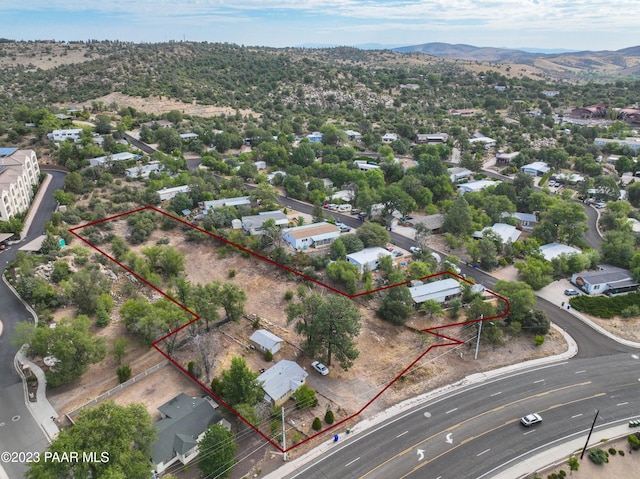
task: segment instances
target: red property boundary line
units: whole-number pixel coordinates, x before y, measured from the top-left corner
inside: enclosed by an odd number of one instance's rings
[[[200,319],[198,315],[134,272],[103,250],[80,235],[78,231],[88,227],[114,220],[142,211],[153,211],[203,233],[222,242],[232,246],[262,261],[266,262],[342,296],[353,299],[403,285],[407,285],[411,281],[386,286],[370,291],[349,295],[328,285],[307,276],[286,266],[280,264],[266,257],[205,230],[152,206],[146,206],[87,224],[69,229],[70,233],[149,287],[178,306],[194,318],[186,324],[153,342],[152,346],[169,361],[248,426],[282,453],[288,452],[320,435],[334,430],[348,421],[358,416],[391,387],[397,381],[408,372],[426,355],[433,349],[464,344],[464,341],[439,333],[439,330],[486,321],[503,318],[509,313],[510,305],[507,299],[490,290],[485,291],[506,304],[506,309],[503,314],[469,321],[449,324],[421,330],[446,342],[431,345],[399,373],[381,390],[355,413],[335,423],[329,427],[288,448],[284,449],[247,420],[215,393],[176,362],[157,345]],[[471,285],[471,282],[451,272],[443,272],[421,278],[421,280],[438,277],[444,275],[452,276]]]

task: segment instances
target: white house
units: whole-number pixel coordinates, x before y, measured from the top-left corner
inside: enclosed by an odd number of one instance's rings
[[[257,161],[253,163],[258,171],[265,170],[267,166],[265,161]]]
[[[458,192],[461,194],[472,192],[478,192],[490,186],[496,186],[501,182],[497,182],[488,180],[474,180],[476,181],[471,181],[467,183],[459,184],[458,187]]]
[[[522,166],[520,169],[521,172],[535,176],[542,176],[549,172],[552,169],[544,162],[538,161]]]
[[[379,262],[382,257],[392,256],[392,253],[381,247],[371,247],[346,255],[346,260],[352,264],[356,265],[359,269],[360,273],[364,272],[365,267],[370,271],[375,271],[379,266]]]
[[[62,142],[69,139],[75,142],[79,140],[83,129],[79,128],[74,129],[61,129],[55,130],[47,135],[48,138],[54,141],[58,142]]]
[[[453,183],[455,183],[463,179],[469,178],[473,173],[472,171],[465,168],[458,167],[448,168],[447,173]]]
[[[496,156],[496,163],[503,164],[510,164],[514,159],[520,155],[520,153],[518,152],[513,152],[509,153],[499,152]]]
[[[345,133],[349,141],[360,141],[362,137],[362,134],[356,131],[350,130],[346,130]]]
[[[555,258],[560,256],[563,254],[569,255],[574,254],[579,254],[582,252],[577,249],[570,246],[558,243],[549,243],[539,247],[539,251],[547,261],[551,261]]]
[[[295,362],[287,360],[281,360],[258,377],[257,381],[262,383],[262,388],[265,393],[264,399],[270,402],[276,406],[283,404],[299,387],[305,383],[308,373]]]
[[[482,239],[486,233],[490,231],[496,234],[500,238],[503,245],[517,241],[521,235],[521,231],[520,231],[514,226],[508,224],[502,223],[496,223],[492,226],[484,227],[481,231],[474,232],[472,236],[477,239]]]
[[[306,137],[310,143],[318,143],[322,142],[323,136],[323,134],[319,132],[313,132],[310,134],[306,135]]]
[[[33,198],[33,186],[38,183],[40,171],[36,154],[34,150],[19,150],[15,148],[0,148],[0,221],[6,221],[28,209]]]
[[[199,137],[198,134],[190,132],[188,133],[179,134],[181,139],[186,141],[196,139]]]
[[[155,161],[149,163],[145,165],[136,166],[125,170],[125,176],[132,179],[141,178],[148,178],[151,173],[159,173],[165,168],[159,161]]]
[[[184,185],[170,188],[164,188],[157,191],[161,201],[164,201],[172,199],[179,193],[187,193],[191,190],[189,185]]]
[[[247,233],[251,235],[257,235],[262,234],[262,230],[264,229],[264,223],[270,219],[274,221],[275,225],[280,227],[289,225],[289,221],[286,215],[281,211],[271,211],[267,212],[262,212],[257,215],[244,216],[241,218],[242,222],[242,229]]]
[[[269,351],[273,354],[277,353],[281,349],[282,343],[285,341],[269,331],[261,329],[254,332],[249,339],[251,344],[260,351],[264,352]]]
[[[594,143],[601,147],[606,147],[612,145],[627,146],[634,150],[640,150],[640,138],[636,137],[627,137],[629,138],[621,139],[595,138]]]
[[[214,424],[222,424],[226,429],[230,429],[230,425],[215,409],[219,406],[210,398],[191,397],[183,392],[158,408],[161,414],[161,420],[154,425],[157,431],[157,440],[152,446],[152,462],[154,470],[161,475],[168,467],[177,462],[186,465],[198,455],[198,442],[204,435],[209,427]]]
[[[290,244],[294,249],[306,249],[310,247],[315,247],[332,244],[340,235],[340,230],[336,225],[325,222],[321,222],[285,229],[282,234],[283,240]]]
[[[449,135],[445,133],[435,133],[433,134],[417,134],[415,140],[417,144],[438,144],[447,143]]]
[[[382,137],[382,142],[387,144],[397,140],[398,139],[398,135],[395,133],[385,133]]]
[[[135,159],[140,156],[129,152],[122,152],[118,153],[89,159],[90,166],[103,166],[108,165],[114,162],[121,161],[125,161]]]
[[[523,230],[530,231],[534,228],[537,223],[537,218],[535,214],[529,213],[525,213],[517,212],[513,213],[503,212],[501,216],[503,218],[511,217],[516,219],[518,222],[518,227]]]
[[[215,200],[205,201],[204,204],[204,209],[206,210],[220,208],[228,206],[234,206],[236,207],[242,205],[251,205],[251,201],[249,196],[244,196],[240,197],[228,198],[223,198]]]
[[[428,300],[434,300],[443,303],[462,293],[462,288],[459,282],[452,278],[446,278],[448,279],[439,280],[423,284],[419,284],[409,287],[410,294],[413,300],[416,305],[420,304]]]
[[[361,171],[367,171],[371,170],[380,169],[379,165],[370,164],[365,162],[360,162],[356,163],[358,167]]]
[[[616,294],[638,290],[639,283],[633,279],[633,276],[629,270],[609,265],[600,265],[598,271],[583,271],[572,275],[571,282],[588,294],[601,294],[605,293]]]

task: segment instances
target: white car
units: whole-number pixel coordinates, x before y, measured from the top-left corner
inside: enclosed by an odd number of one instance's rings
[[[595,204],[595,207],[599,209],[605,208],[606,207],[606,203],[604,202],[599,202]]]
[[[528,427],[542,422],[542,418],[539,414],[535,413],[522,417],[520,421],[523,426]]]
[[[318,361],[315,361],[311,363],[312,368],[313,368],[322,375],[324,376],[328,374],[329,373],[329,369],[324,365]]]
[[[420,253],[421,251],[421,249],[415,246],[411,246],[409,249],[410,252],[413,253]]]

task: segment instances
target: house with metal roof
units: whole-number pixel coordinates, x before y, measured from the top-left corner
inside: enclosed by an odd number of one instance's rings
[[[290,228],[283,230],[283,240],[290,244],[294,249],[306,249],[310,247],[317,247],[332,244],[340,235],[340,230],[336,225],[325,222],[321,222]]]
[[[206,210],[220,208],[228,206],[233,206],[235,207],[243,205],[251,206],[251,201],[249,196],[240,196],[242,197],[226,198],[222,198],[208,201],[204,201],[204,209]]]
[[[520,169],[521,172],[535,176],[543,176],[552,169],[544,162],[538,161],[522,166]]]
[[[487,180],[476,180],[472,181],[458,185],[458,193],[463,194],[470,192],[477,192],[481,191],[486,188],[492,186],[497,186],[500,182],[493,181]]]
[[[486,233],[490,231],[496,234],[500,238],[503,245],[517,241],[522,233],[514,226],[508,224],[502,223],[496,223],[492,226],[484,227],[481,231],[477,231],[473,233],[472,237],[476,239],[482,239]]]
[[[397,140],[398,139],[398,135],[395,133],[385,133],[382,137],[382,142],[387,144]]]
[[[145,165],[136,166],[131,168],[125,169],[125,177],[134,179],[138,178],[148,178],[151,173],[159,173],[165,168],[161,163],[157,161],[153,161]]]
[[[463,179],[469,178],[473,173],[472,171],[466,168],[456,167],[452,167],[447,170],[447,174],[448,174],[452,182],[455,183]]]
[[[414,286],[409,287],[410,293],[415,305],[418,305],[428,300],[435,300],[441,303],[443,303],[461,294],[462,288],[459,282],[452,278],[446,278],[448,279],[439,280],[428,283],[416,284],[413,281]]]
[[[258,382],[262,383],[262,388],[265,393],[265,400],[277,406],[285,402],[301,385],[305,384],[308,373],[294,361],[286,360],[281,360],[256,378]]]
[[[547,261],[551,261],[556,258],[564,254],[568,255],[575,254],[580,254],[582,251],[570,246],[558,243],[549,243],[539,247],[539,251],[542,255]]]
[[[263,230],[265,222],[270,219],[274,220],[275,225],[280,227],[287,226],[289,223],[288,217],[281,211],[271,211],[267,212],[262,212],[256,215],[243,216],[241,220],[242,222],[242,227],[245,232],[251,235],[261,235]]]
[[[178,186],[170,188],[164,188],[157,191],[161,201],[164,201],[172,199],[179,193],[188,193],[190,190],[190,185],[181,185],[183,186]]]
[[[198,455],[198,442],[204,435],[210,426],[214,424],[220,424],[230,430],[230,425],[216,409],[218,405],[209,397],[191,397],[185,394],[181,393],[158,408],[162,419],[154,425],[157,431],[157,439],[152,448],[152,463],[155,471],[161,474],[171,465],[179,461],[186,465]]]
[[[571,282],[587,294],[618,294],[637,291],[639,283],[633,279],[632,273],[628,270],[610,265],[599,265],[598,270],[594,271],[583,271],[572,275]]]
[[[370,247],[353,253],[347,254],[345,259],[350,263],[356,265],[359,269],[361,274],[366,267],[370,271],[378,270],[380,258],[388,256],[392,256],[392,253],[381,247]]]
[[[129,152],[122,152],[118,153],[89,159],[90,166],[109,166],[111,163],[119,161],[126,161],[138,158],[140,156]]]
[[[529,231],[533,229],[537,223],[537,219],[536,215],[531,213],[526,213],[516,212],[514,213],[504,212],[500,215],[503,219],[508,217],[515,218],[518,223],[518,227],[523,230]]]
[[[269,351],[274,354],[280,350],[284,340],[269,331],[261,329],[254,332],[249,339],[251,344],[260,351],[264,352]]]
[[[79,141],[83,129],[79,128],[72,129],[61,129],[55,130],[47,134],[47,137],[52,140],[57,142],[61,142],[65,141],[69,139],[75,142]]]

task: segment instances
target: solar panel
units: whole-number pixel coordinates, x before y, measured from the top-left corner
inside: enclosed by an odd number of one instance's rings
[[[15,153],[18,149],[19,148],[0,148],[0,157],[5,157],[10,156]]]

